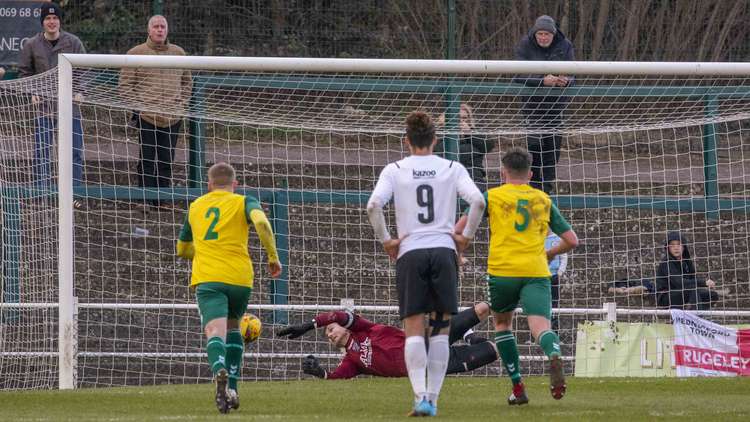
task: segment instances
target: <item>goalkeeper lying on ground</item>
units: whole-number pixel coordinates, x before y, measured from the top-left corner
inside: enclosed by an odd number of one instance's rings
[[[321,367],[317,358],[312,355],[305,357],[302,362],[303,372],[320,378],[331,379],[346,379],[355,377],[360,374],[388,377],[407,377],[407,371],[404,359],[405,334],[401,329],[388,325],[376,324],[348,311],[335,311],[318,314],[311,322],[286,327],[278,332],[278,336],[293,339],[301,336],[308,331],[317,328],[326,327],[326,335],[333,346],[345,349],[346,354],[336,369],[330,372]],[[475,333],[470,329],[489,316],[489,307],[487,303],[481,302],[472,307],[461,312],[451,318],[449,341],[451,345],[447,374],[466,372],[488,364],[498,359],[498,353],[493,343]],[[467,344],[452,345],[462,337]]]

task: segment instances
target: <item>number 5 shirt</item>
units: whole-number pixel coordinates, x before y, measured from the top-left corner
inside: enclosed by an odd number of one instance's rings
[[[498,277],[526,277],[533,278],[550,276],[545,248],[545,240],[549,229],[559,235],[571,229],[570,225],[562,216],[547,194],[528,185],[503,184],[502,186],[490,189],[484,194],[487,205],[485,212],[488,217],[490,232],[490,241],[488,261],[488,275]]]
[[[379,203],[384,204],[393,199],[395,208],[398,237],[402,239],[399,248],[399,257],[412,250],[442,247],[456,249],[451,235],[456,219],[457,196],[468,202],[471,197],[481,194],[462,164],[433,155],[412,155],[404,159],[387,165],[381,173],[372,195]]]

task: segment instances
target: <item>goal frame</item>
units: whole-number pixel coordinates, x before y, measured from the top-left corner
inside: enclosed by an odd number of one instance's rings
[[[383,73],[406,72],[428,74],[513,74],[544,73],[580,75],[651,75],[666,74],[678,76],[719,76],[750,75],[750,63],[652,62],[502,61],[434,60],[354,59],[234,57],[157,56],[82,54],[60,54],[58,58],[58,164],[59,174],[58,255],[59,383],[59,389],[76,389],[77,367],[77,305],[74,293],[73,189],[72,135],[73,123],[73,67],[110,68],[136,67],[241,71]],[[589,310],[596,314],[615,315],[620,311],[611,311],[611,304],[605,304],[605,308]],[[725,311],[710,311],[705,314],[722,315]],[[583,310],[565,309],[566,313],[574,311],[587,311]],[[663,312],[654,310],[648,314]]]

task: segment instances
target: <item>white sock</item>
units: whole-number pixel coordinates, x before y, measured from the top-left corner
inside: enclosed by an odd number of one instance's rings
[[[428,399],[436,405],[438,398],[445,376],[449,359],[449,335],[438,335],[429,337],[429,350],[427,360],[427,389]]]
[[[427,352],[424,337],[420,336],[411,336],[406,338],[404,350],[405,361],[408,374],[415,396],[415,400],[420,401],[426,394],[426,380]]]

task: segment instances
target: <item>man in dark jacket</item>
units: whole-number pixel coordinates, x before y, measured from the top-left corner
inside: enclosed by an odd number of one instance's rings
[[[538,95],[522,98],[526,126],[529,131],[527,135],[528,150],[532,155],[532,174],[531,185],[548,193],[553,191],[553,183],[556,178],[556,164],[559,159],[562,135],[556,132],[562,122],[564,110],[570,99],[555,92],[555,94]],[[528,34],[521,39],[515,50],[515,59],[529,61],[575,61],[572,44],[558,28],[553,18],[543,15],[538,18]],[[563,88],[574,84],[574,77],[562,75],[517,75],[513,81],[530,87],[551,88]]]
[[[656,276],[657,304],[662,307],[667,307],[675,309],[692,309],[709,310],[712,302],[718,300],[718,293],[714,289],[716,284],[713,280],[697,278],[694,264],[688,246],[688,240],[678,232],[669,232],[665,248],[665,255],[657,270]]]
[[[74,35],[61,30],[62,10],[54,3],[44,4],[40,11],[40,19],[44,30],[25,42],[21,51],[21,56],[19,64],[19,77],[23,78],[46,72],[57,67],[58,61],[58,54],[67,53],[84,54],[85,50],[80,40]],[[35,146],[35,162],[33,168],[37,185],[41,187],[49,187],[51,183],[51,153],[56,123],[56,97],[50,93],[42,93],[32,96],[32,103],[38,106],[40,112],[36,119]],[[80,108],[74,104],[73,111],[73,185],[81,185],[83,177],[83,135]],[[81,208],[84,204],[77,199],[74,203],[75,208]],[[74,102],[81,102],[81,94],[74,94]]]

